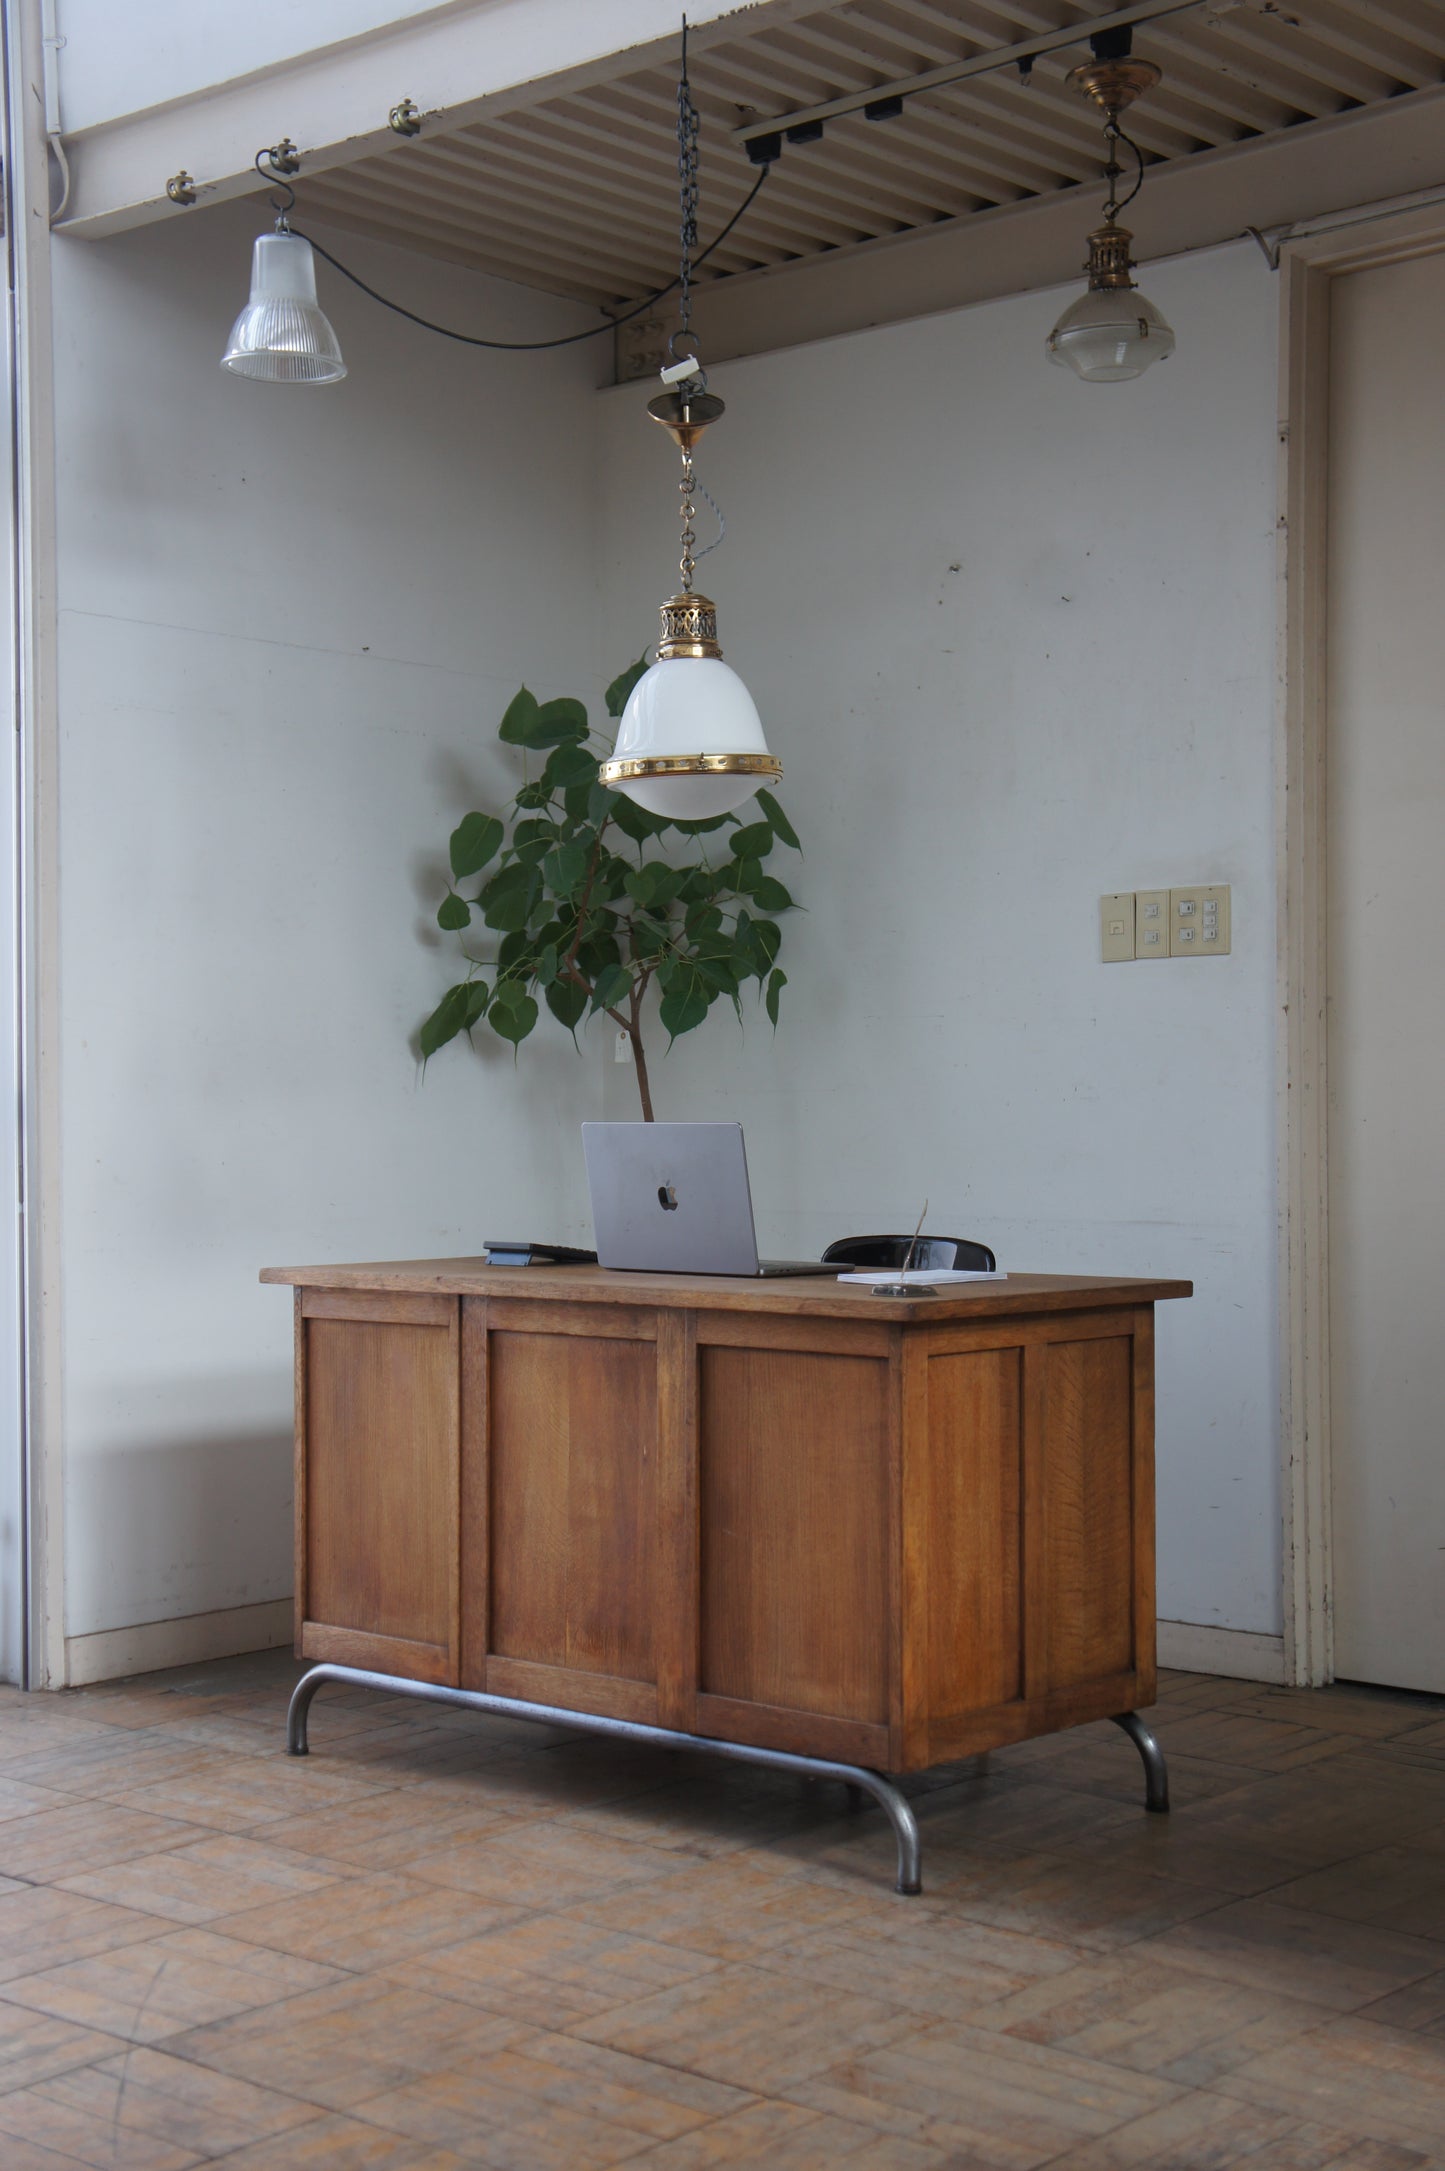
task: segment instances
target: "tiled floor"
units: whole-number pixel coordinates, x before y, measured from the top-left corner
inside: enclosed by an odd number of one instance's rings
[[[1146,1818],[1136,1752],[1114,1728],[1092,1727],[996,1755],[989,1774],[945,1773],[917,1791],[926,1891],[920,1900],[892,1893],[892,1842],[877,1812],[849,1815],[840,1790],[332,1688],[313,1706],[310,1758],[288,1761],[280,1745],[292,1661],[275,1655],[53,1697],[0,1692],[0,2171],[175,2171],[221,2162],[231,2171],[580,2171],[627,2162],[655,2171],[840,2166],[852,2171],[1445,2171],[1445,1709],[1437,1701],[1341,1688],[1314,1694],[1174,1674],[1154,1717],[1170,1759],[1175,1812]]]

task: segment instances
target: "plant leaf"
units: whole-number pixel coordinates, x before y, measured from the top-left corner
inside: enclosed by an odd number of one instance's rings
[[[723,955],[711,955],[695,959],[695,970],[705,987],[717,993],[737,995],[739,984],[739,974],[732,961]]]
[[[787,983],[787,974],[779,968],[772,971],[768,981],[765,1002],[767,1014],[775,1030],[778,1022],[778,1007],[781,990]]]
[[[433,1012],[423,1023],[419,1032],[419,1046],[424,1061],[464,1029],[467,1022],[467,1011],[471,995],[471,984],[464,982],[455,985],[447,991]]]
[[[800,842],[792,826],[774,796],[765,790],[759,790],[756,795],[758,803],[763,810],[776,837],[784,844],[801,852]]]
[[[693,1029],[705,1019],[709,1006],[707,995],[699,990],[691,989],[675,989],[664,996],[660,1006],[660,1021],[672,1040]]]
[[[471,908],[467,901],[455,892],[449,892],[440,905],[436,916],[438,926],[445,931],[459,931],[467,927],[471,920]]]
[[[631,928],[631,943],[634,956],[644,961],[654,958],[667,949],[670,939],[666,929],[644,917],[633,920]]]
[[[529,747],[537,744],[532,734],[536,731],[540,714],[539,705],[529,689],[523,686],[508,706],[499,728],[499,736],[504,743]]]
[[[736,892],[742,894],[752,894],[764,878],[761,864],[757,859],[731,860],[722,871],[721,879]]]
[[[620,718],[634,687],[648,667],[647,654],[645,649],[641,656],[612,682],[606,690],[605,701],[608,715],[614,719]]]
[[[677,895],[682,885],[683,877],[679,871],[660,861],[652,861],[628,872],[625,879],[626,892],[639,903],[652,910],[665,910]]]
[[[754,972],[760,981],[772,968],[781,944],[782,934],[776,923],[768,920],[759,920],[751,923],[748,935],[749,950],[754,962]]]
[[[504,825],[497,817],[479,812],[468,813],[450,837],[450,863],[454,880],[464,880],[477,873],[493,858],[500,847],[504,836]]]
[[[525,743],[537,748],[553,747],[585,737],[588,730],[587,712],[583,704],[573,697],[561,697],[542,704],[537,713],[536,735]]]
[[[771,875],[763,874],[753,887],[752,894],[757,905],[766,912],[777,912],[792,908],[793,900],[785,885]]]
[[[519,990],[513,1000],[505,1004],[498,1003],[499,989],[487,1014],[489,1024],[498,1035],[515,1046],[530,1034],[538,1020],[539,1010],[535,1000]]]
[[[615,793],[610,817],[630,840],[641,843],[661,833],[668,825],[663,819],[652,814],[622,793]]]
[[[468,1031],[483,1015],[487,1007],[489,992],[486,983],[479,979],[468,983],[468,998],[463,1027]]]
[[[608,930],[611,922],[593,923],[589,932],[579,949],[578,962],[585,975],[594,981],[610,966],[620,962],[621,953],[615,936]]]
[[[540,780],[554,791],[586,782],[589,786],[597,781],[598,764],[596,756],[570,738],[555,748],[549,755]]]
[[[668,826],[681,833],[689,836],[711,833],[723,827],[736,822],[736,816],[730,812],[702,820],[672,820]]]
[[[770,823],[765,821],[747,825],[739,829],[736,835],[729,840],[732,855],[739,860],[761,859],[770,851],[774,842],[774,834]]]
[[[631,992],[632,974],[626,966],[611,962],[595,977],[591,1008],[593,1013],[616,1005]]]
[[[541,950],[536,969],[536,979],[545,988],[549,988],[557,976],[558,966],[558,951],[555,944],[549,943]]]
[[[519,931],[525,927],[539,878],[533,869],[515,862],[502,868],[482,889],[479,900],[486,924],[500,931]]]
[[[546,988],[546,1005],[557,1019],[570,1030],[574,1029],[581,1019],[587,1007],[587,996],[585,988],[571,980],[556,980]]]
[[[542,864],[543,876],[554,895],[570,898],[582,882],[585,875],[589,856],[588,843],[575,840],[561,844],[547,854]]]

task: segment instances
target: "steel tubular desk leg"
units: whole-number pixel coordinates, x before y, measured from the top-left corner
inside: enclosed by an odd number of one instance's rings
[[[1132,1712],[1115,1716],[1114,1721],[1135,1743],[1143,1763],[1146,1777],[1146,1809],[1155,1813],[1167,1813],[1170,1805],[1167,1766],[1164,1755],[1156,1737],[1137,1714]]]
[[[921,1893],[921,1850],[917,1824],[909,1803],[896,1785],[869,1768],[673,1731],[649,1725],[385,1675],[326,1661],[309,1669],[293,1690],[287,1717],[287,1753],[296,1756],[308,1754],[307,1720],[311,1703],[319,1688],[331,1681],[497,1715],[518,1718],[671,1750],[687,1750],[792,1773],[808,1779],[831,1779],[874,1796],[887,1815],[897,1843],[897,1890],[907,1896]]]

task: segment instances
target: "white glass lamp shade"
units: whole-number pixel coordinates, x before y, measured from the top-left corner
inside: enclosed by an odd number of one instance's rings
[[[638,680],[625,707],[612,757],[600,766],[601,780],[665,820],[703,820],[735,810],[761,786],[781,776],[781,764],[769,753],[757,709],[742,679],[722,661],[716,642],[716,611],[708,598],[688,595],[675,597],[662,607],[663,633],[658,659]]]
[[[315,385],[336,382],[347,374],[336,335],[317,302],[314,257],[310,244],[297,234],[279,232],[258,237],[254,246],[250,299],[234,324],[221,366],[239,375],[266,382]]]
[[[1175,335],[1158,308],[1132,286],[1107,288],[1090,288],[1063,313],[1046,341],[1049,361],[1071,368],[1078,377],[1091,383],[1133,379],[1174,351]]]

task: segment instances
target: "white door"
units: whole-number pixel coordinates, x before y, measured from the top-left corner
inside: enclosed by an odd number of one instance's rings
[[[1332,282],[1327,773],[1330,1338],[1335,1671],[1341,1677],[1445,1693],[1445,398],[1445,253],[1343,275]]]

